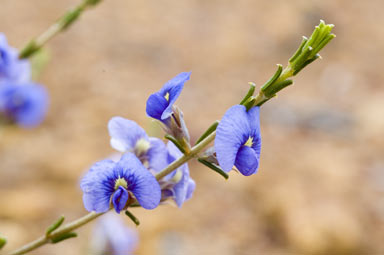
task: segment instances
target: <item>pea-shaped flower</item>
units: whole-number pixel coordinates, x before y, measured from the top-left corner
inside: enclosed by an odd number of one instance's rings
[[[20,84],[14,84],[7,83],[3,84],[0,84],[0,116],[11,122],[14,122],[23,127],[35,127],[43,121],[47,110],[48,102],[48,96],[45,88],[37,84],[32,83]]]
[[[247,111],[245,106],[241,105],[235,105],[228,110],[223,117],[218,126],[214,146],[218,162],[221,168],[225,171],[230,171],[235,166],[243,175],[248,176],[257,172],[259,164],[260,153],[261,147],[261,140],[259,114],[259,107],[254,107]]]
[[[171,116],[173,112],[172,107],[175,102],[179,96],[183,88],[185,82],[190,79],[190,72],[182,72],[172,79],[166,83],[164,85],[159,91],[151,95],[148,99],[146,105],[146,111],[149,116],[156,119],[164,122]]]
[[[7,42],[6,38],[4,34],[0,33],[0,84],[6,82],[10,82],[19,83],[28,82],[30,78],[30,66],[28,60],[21,60],[18,58],[18,54],[17,50],[9,46]]]
[[[165,145],[162,140],[154,137],[149,137],[144,130],[136,122],[120,117],[113,117],[108,124],[109,133],[111,137],[111,146],[115,149],[121,152],[131,152],[135,154],[145,166],[152,170],[157,171],[162,170],[168,164],[167,159],[167,150]]]
[[[83,200],[85,208],[89,211],[94,211],[98,213],[109,211],[111,204],[118,214],[130,204],[135,198],[141,206],[146,209],[153,209],[157,207],[160,202],[161,194],[160,187],[154,176],[145,168],[137,157],[131,153],[125,153],[117,163],[111,160],[105,160],[95,163],[85,175],[81,181],[80,185],[83,192]]]

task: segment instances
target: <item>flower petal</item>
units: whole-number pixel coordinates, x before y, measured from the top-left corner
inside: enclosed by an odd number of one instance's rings
[[[243,175],[248,176],[252,174],[256,173],[259,163],[259,157],[253,149],[247,146],[242,146],[238,152],[235,163],[236,168],[240,171]]]
[[[116,212],[119,213],[120,213],[121,210],[123,210],[128,200],[129,196],[129,195],[126,189],[120,186],[114,193],[112,197],[112,202]]]
[[[248,122],[248,118],[246,108],[241,105],[235,105],[228,109],[219,124],[217,128],[215,142],[214,146],[219,164],[224,171],[230,171],[234,165],[237,153],[240,147],[245,143],[248,138],[250,134],[250,126]]]
[[[153,169],[156,172],[158,172],[165,168],[168,164],[168,154],[167,149],[164,143],[161,139],[150,137],[149,139],[150,143],[150,147],[147,153],[149,164],[149,169]]]
[[[85,208],[89,211],[94,211],[99,213],[108,211],[110,206],[110,198],[114,190],[114,180],[113,171],[115,164],[112,160],[104,160],[94,164],[88,172],[84,176],[81,181],[80,186],[83,192],[83,200]]]
[[[146,133],[136,122],[120,117],[114,117],[108,122],[108,127],[109,133],[111,137],[111,146],[115,149],[119,151],[124,152],[133,150],[136,143],[140,138],[149,139]]]
[[[146,103],[146,112],[148,116],[159,120],[162,120],[162,115],[165,109],[168,107],[169,103],[165,98],[165,97],[160,94],[157,92],[149,96],[149,98]]]
[[[185,82],[190,79],[191,72],[182,72],[172,79],[166,83],[160,91],[159,91],[163,97],[168,93],[169,93],[168,105],[164,110],[161,116],[161,119],[164,120],[171,116],[172,112],[172,107],[175,102],[179,96],[183,88]]]
[[[128,190],[132,192],[135,196],[141,206],[146,209],[153,209],[157,207],[160,202],[161,197],[161,193],[159,184],[154,176],[144,167],[140,161],[133,153],[127,153],[122,156],[121,160],[117,164],[117,169],[119,169],[120,174],[125,177],[128,181]]]
[[[20,85],[16,84],[7,83],[0,86],[0,111],[1,111],[12,120],[25,128],[34,127],[41,123],[45,117],[48,105],[48,96],[45,88],[37,84],[29,83]]]

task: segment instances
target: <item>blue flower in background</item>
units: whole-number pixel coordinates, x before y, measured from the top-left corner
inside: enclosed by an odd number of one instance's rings
[[[168,198],[172,198],[180,208],[183,203],[187,200],[191,198],[196,186],[194,180],[190,178],[189,170],[187,162],[168,175],[163,178],[160,183],[162,190],[162,200],[166,200]],[[168,150],[168,162],[169,164],[179,158],[183,155],[181,151],[171,142],[168,142],[167,146]]]
[[[146,133],[136,122],[120,117],[113,117],[108,124],[109,133],[111,137],[111,146],[115,149],[121,152],[131,152],[135,154],[145,166],[154,171],[159,171],[166,167],[167,163],[167,152],[166,147],[162,140],[152,137],[148,137]]]
[[[4,34],[0,33],[0,84],[5,82],[20,83],[29,82],[30,78],[30,66],[28,60],[21,60],[18,58],[18,54],[17,50],[9,46],[7,42],[6,38]]]
[[[141,206],[146,209],[153,209],[157,207],[160,202],[161,196],[160,186],[154,176],[145,168],[137,157],[131,153],[126,153],[121,158],[119,162],[115,162],[111,160],[105,160],[95,163],[82,179],[80,185],[83,192],[83,200],[85,208],[89,211],[94,211],[98,213],[105,212],[109,210],[111,203],[117,213],[124,209],[128,203],[136,199]]]
[[[166,121],[172,114],[172,107],[175,102],[180,94],[183,88],[185,82],[190,79],[190,72],[184,72],[179,74],[175,77],[166,83],[164,85],[159,91],[151,95],[148,99],[146,105],[146,109],[147,115],[158,120],[162,121]]]
[[[15,122],[19,125],[25,127],[34,127],[41,123],[44,118],[45,117],[48,105],[48,96],[45,88],[37,84],[32,83],[20,84],[5,83],[0,85],[0,116],[4,117],[11,122]]]
[[[118,215],[109,213],[102,216],[95,226],[91,242],[91,254],[97,254],[120,255],[128,255],[132,254],[138,245],[139,240],[137,231],[136,230],[125,225],[125,223]]]
[[[235,105],[228,110],[223,117],[218,126],[214,145],[218,162],[221,168],[225,171],[229,171],[235,166],[243,175],[248,176],[255,173],[258,170],[261,147],[261,140],[259,114],[259,107],[254,107],[247,111],[244,105]]]

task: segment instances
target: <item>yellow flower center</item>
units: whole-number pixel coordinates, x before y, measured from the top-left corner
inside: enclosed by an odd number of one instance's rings
[[[150,142],[147,140],[143,138],[139,139],[136,143],[135,148],[136,155],[141,155],[145,154],[149,149],[150,147]]]
[[[169,100],[169,92],[167,92],[164,97],[168,102]]]
[[[253,137],[249,137],[245,144],[243,145],[250,147],[252,147],[253,143]]]
[[[120,177],[115,181],[115,185],[114,189],[116,190],[121,186],[126,189],[127,189],[128,185],[125,179]]]

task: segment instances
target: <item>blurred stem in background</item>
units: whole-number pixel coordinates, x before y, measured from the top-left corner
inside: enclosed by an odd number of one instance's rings
[[[68,11],[44,32],[36,38],[31,40],[20,52],[19,57],[21,59],[30,57],[36,53],[51,39],[56,35],[61,32],[65,30],[78,19],[83,12],[88,8],[96,5],[102,1],[100,0],[83,0],[79,5],[72,9]]]
[[[254,106],[260,106],[267,101],[275,96],[277,92],[292,84],[294,82],[288,78],[294,76],[306,66],[321,56],[317,54],[335,35],[330,33],[334,25],[326,25],[322,20],[308,40],[305,36],[302,42],[295,54],[289,59],[288,66],[283,70],[282,65],[278,65],[278,69],[274,75],[262,86],[257,97],[252,96],[255,90],[255,83],[250,83],[251,87],[246,95],[240,103],[249,109]],[[64,219],[61,217],[47,229],[46,234],[32,242],[10,253],[10,255],[17,255],[24,254],[48,243],[56,243],[77,236],[73,231],[78,228],[97,218],[104,213],[98,213],[92,212],[84,216],[61,227],[60,226]],[[201,152],[215,139],[217,124],[214,123],[204,134],[197,144],[193,147],[181,157],[173,162],[161,171],[155,175],[157,180],[161,179],[191,159],[198,157]],[[76,18],[68,18],[72,14],[67,14],[57,23],[61,28],[55,28],[55,32],[51,37],[58,32],[64,29],[76,19],[86,6],[95,4],[100,1],[85,1],[78,7],[81,11],[77,14]],[[75,8],[74,13],[77,13]],[[133,206],[137,205],[134,202]]]

